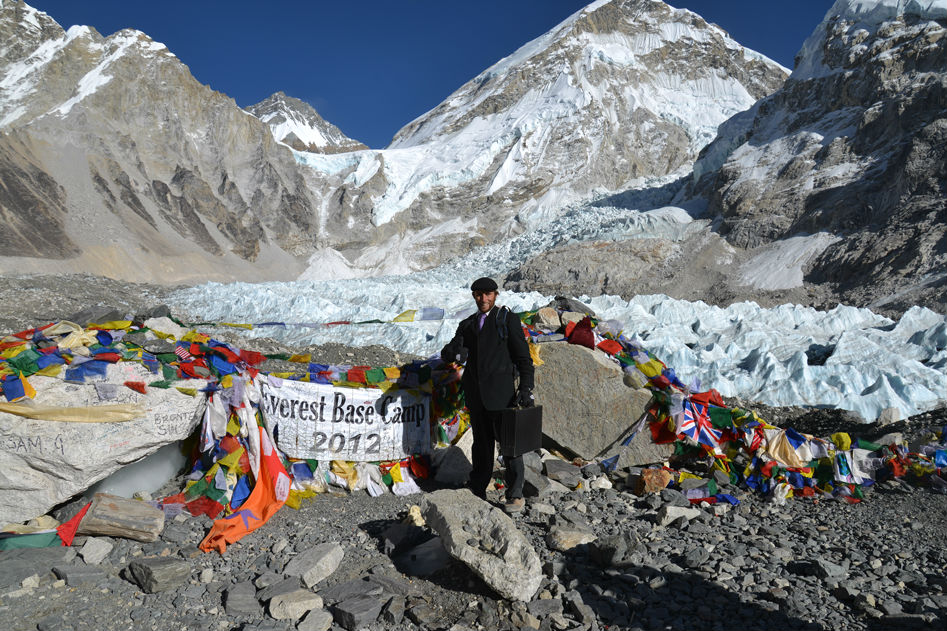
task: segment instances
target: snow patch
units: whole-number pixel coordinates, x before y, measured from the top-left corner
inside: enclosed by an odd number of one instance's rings
[[[836,236],[822,232],[813,235],[797,236],[773,242],[760,247],[755,255],[740,268],[740,278],[743,284],[757,289],[770,290],[788,289],[803,286],[803,269],[807,263],[840,238]]]

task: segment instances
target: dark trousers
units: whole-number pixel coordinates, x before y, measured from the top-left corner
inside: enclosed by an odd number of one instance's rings
[[[492,478],[495,450],[500,420],[500,412],[485,409],[477,396],[477,401],[467,400],[467,407],[470,414],[471,428],[473,432],[472,459],[473,468],[469,479],[468,486],[472,492],[480,498],[485,499],[485,492]],[[523,498],[524,465],[522,456],[504,458],[505,472],[506,499]]]

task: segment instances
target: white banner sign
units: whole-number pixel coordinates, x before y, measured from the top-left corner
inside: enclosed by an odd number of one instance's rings
[[[411,455],[431,452],[430,415],[430,395],[417,391],[395,390],[384,391],[372,388],[343,388],[308,382],[284,380],[278,385],[264,381],[262,385],[262,410],[269,423],[278,426],[278,446],[287,456],[303,459],[359,461],[378,461],[397,460]]]

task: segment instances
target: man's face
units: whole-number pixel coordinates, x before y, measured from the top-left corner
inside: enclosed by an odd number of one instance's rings
[[[479,313],[488,313],[494,306],[498,293],[497,291],[478,291],[480,290],[471,292],[478,307]]]

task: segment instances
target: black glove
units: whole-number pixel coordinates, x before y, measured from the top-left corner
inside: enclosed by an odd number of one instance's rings
[[[522,408],[530,408],[535,406],[535,402],[533,394],[531,390],[527,388],[520,388],[517,393],[516,400],[516,406]]]
[[[455,346],[448,345],[442,350],[441,359],[446,363],[456,363],[460,364],[466,362],[468,355],[467,348],[461,345]]]

